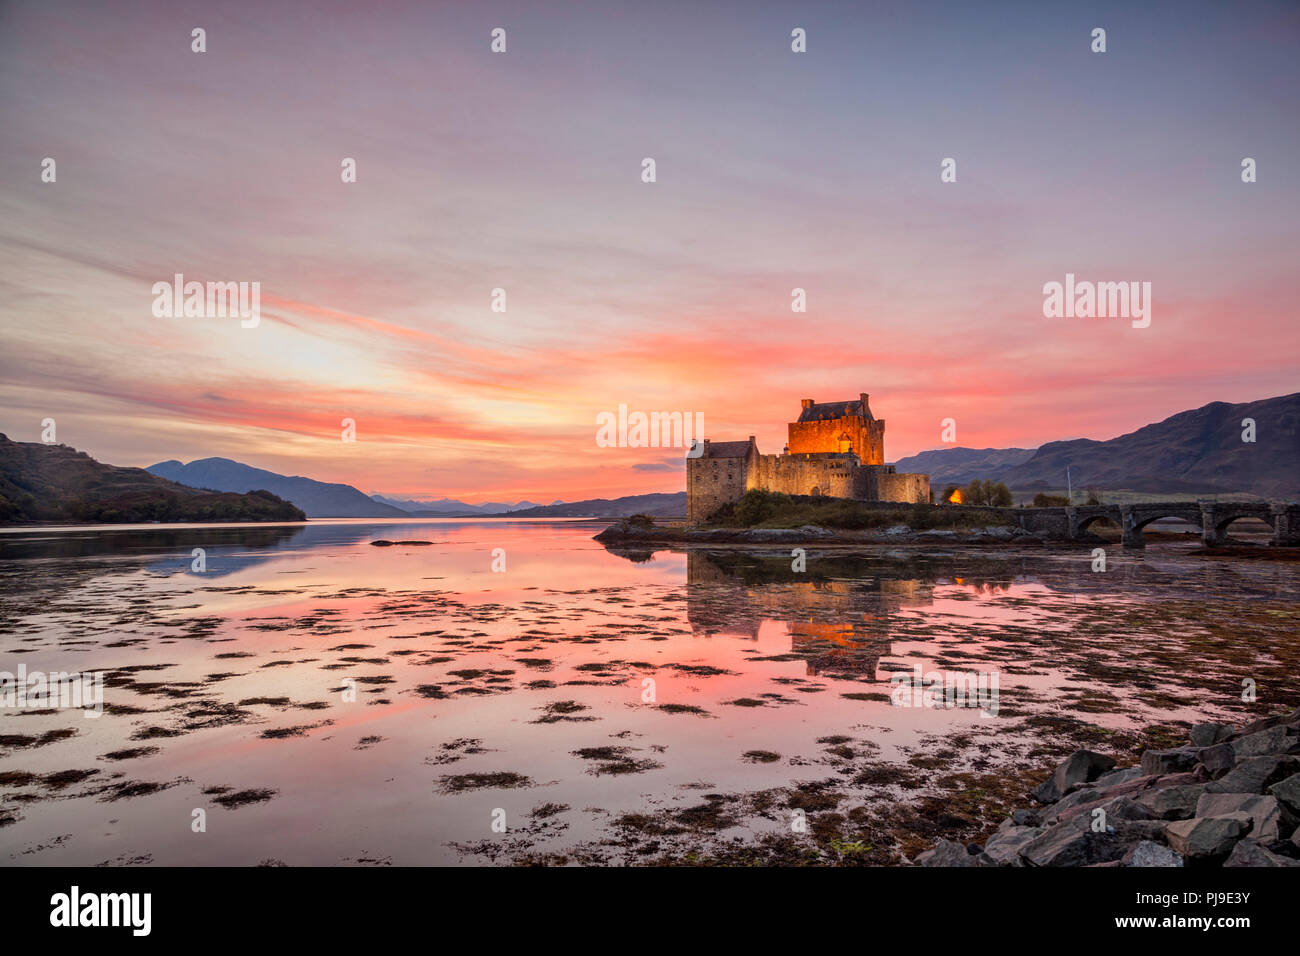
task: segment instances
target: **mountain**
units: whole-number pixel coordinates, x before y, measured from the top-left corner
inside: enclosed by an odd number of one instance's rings
[[[289,477],[249,466],[229,459],[215,457],[192,461],[187,465],[175,460],[160,462],[145,469],[150,473],[195,488],[232,492],[245,492],[255,489],[265,489],[301,508],[309,518],[339,517],[408,517],[407,512],[373,500],[354,487],[344,484],[326,483],[299,476]]]
[[[151,474],[143,469],[118,467],[102,463],[66,445],[14,442],[0,434],[0,523],[51,521],[135,523],[157,521],[211,522],[216,521],[306,521],[303,511],[264,489],[248,489],[242,494],[204,492]]]
[[[1031,452],[1023,449],[944,449],[924,452],[896,462],[899,471],[929,473],[937,491],[947,484],[964,484],[975,478],[1004,481],[1012,490],[1065,489],[1068,477],[1075,490],[1094,486],[1103,490],[1177,494],[1249,493],[1265,497],[1300,496],[1300,393],[1245,403],[1214,402],[1106,441],[1084,439],[1050,442]],[[1242,441],[1244,419],[1255,420],[1255,442]]]
[[[929,473],[932,487],[939,491],[944,485],[955,484],[964,485],[977,478],[984,479],[1029,460],[1035,453],[1034,449],[1009,448],[1005,449],[974,449],[955,447],[927,451],[902,459],[895,463],[898,471],[904,473]]]
[[[621,517],[642,513],[658,517],[684,517],[686,513],[686,492],[626,496],[614,499],[594,499],[536,507],[511,512],[509,517]]]
[[[1238,404],[1216,402],[1179,414],[1108,441],[1082,439],[1046,443],[1029,460],[1002,473],[1001,479],[1014,489],[1063,488],[1068,465],[1073,486],[1135,491],[1246,492],[1265,497],[1300,496],[1300,392],[1289,395]],[[1255,421],[1255,442],[1243,442],[1244,419]]]
[[[445,498],[429,501],[422,501],[407,499],[394,499],[377,493],[370,496],[372,500],[401,510],[416,516],[439,516],[458,517],[480,515],[491,515],[540,506],[536,503],[527,501],[512,503],[491,502],[480,505],[474,505],[458,500]]]

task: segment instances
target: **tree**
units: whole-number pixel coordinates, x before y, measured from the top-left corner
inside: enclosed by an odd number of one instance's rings
[[[1014,500],[1011,492],[1005,483],[986,480],[974,479],[962,492],[962,498],[964,503],[972,505],[985,506],[1010,507]]]

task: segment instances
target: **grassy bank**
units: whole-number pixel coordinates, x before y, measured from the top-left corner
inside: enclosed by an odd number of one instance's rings
[[[707,526],[726,528],[762,528],[781,529],[815,525],[827,528],[851,530],[881,529],[904,524],[915,530],[951,529],[956,530],[1013,525],[1003,514],[985,509],[954,505],[900,504],[894,507],[837,498],[789,495],[751,489],[739,500],[722,507],[709,518]]]

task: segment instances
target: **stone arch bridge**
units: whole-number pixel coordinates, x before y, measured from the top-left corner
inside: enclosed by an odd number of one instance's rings
[[[1223,544],[1228,540],[1227,529],[1232,522],[1242,518],[1259,518],[1274,528],[1269,544],[1277,546],[1300,546],[1300,502],[1224,502],[1201,500],[1186,502],[1163,502],[1123,505],[1086,505],[1067,507],[1000,509],[1010,514],[1024,530],[1046,538],[1077,540],[1088,534],[1089,526],[1101,519],[1112,521],[1122,529],[1123,547],[1144,548],[1143,529],[1154,521],[1164,518],[1177,518],[1201,528],[1202,541],[1206,547]]]

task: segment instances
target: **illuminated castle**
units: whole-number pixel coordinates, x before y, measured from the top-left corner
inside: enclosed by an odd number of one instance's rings
[[[705,438],[701,454],[687,459],[688,522],[696,524],[706,520],[719,506],[739,499],[750,488],[796,495],[828,496],[872,501],[927,502],[931,499],[928,474],[900,474],[884,462],[884,420],[876,419],[870,411],[866,392],[855,401],[820,403],[804,398],[799,419],[788,424],[788,444],[781,455],[760,455],[753,435],[746,441],[712,442]]]

